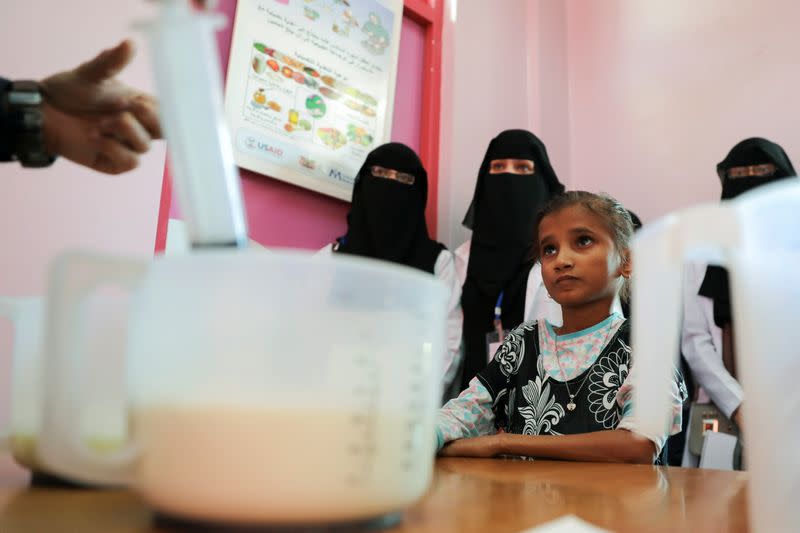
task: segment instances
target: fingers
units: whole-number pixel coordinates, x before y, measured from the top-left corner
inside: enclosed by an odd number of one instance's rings
[[[117,114],[111,117],[102,120],[99,125],[99,131],[102,137],[113,138],[134,152],[142,154],[147,152],[150,147],[151,137],[145,127],[136,118],[133,114],[126,112]]]
[[[77,68],[77,72],[81,77],[90,82],[99,82],[113,78],[115,76],[130,63],[135,54],[135,48],[133,42],[129,40],[124,40],[115,47],[105,50],[99,54],[93,59],[81,65]]]
[[[218,1],[216,0],[191,0],[195,8],[201,10],[212,10],[216,8]]]
[[[121,144],[117,140],[107,137],[102,137],[96,141],[97,147],[93,161],[89,166],[93,169],[100,172],[114,175],[123,173],[131,170],[137,167],[139,162],[138,154],[127,147]]]
[[[159,103],[153,96],[142,93],[135,98],[130,106],[130,110],[136,118],[144,127],[152,139],[161,139],[163,136],[159,118]]]

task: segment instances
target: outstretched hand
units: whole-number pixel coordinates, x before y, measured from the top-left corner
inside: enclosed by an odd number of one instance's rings
[[[154,139],[162,138],[158,117],[158,104],[153,96],[123,84],[116,77],[132,60],[135,55],[135,48],[131,40],[124,40],[115,47],[105,50],[92,59],[71,70],[56,74],[41,81],[41,86],[47,103],[64,112],[71,114],[101,114],[128,111],[133,113]]]
[[[153,96],[123,84],[116,77],[131,61],[136,53],[132,41],[126,40],[75,68],[49,77],[40,82],[45,102],[43,106],[45,144],[49,151],[101,172],[115,174],[136,168],[140,156],[149,149],[151,140],[161,138],[162,134],[158,116],[158,102]]]

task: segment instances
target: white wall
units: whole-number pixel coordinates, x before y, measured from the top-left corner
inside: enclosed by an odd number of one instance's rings
[[[143,160],[138,170],[119,176],[101,175],[63,160],[46,170],[24,170],[16,164],[0,164],[0,295],[39,295],[45,287],[47,266],[53,256],[66,248],[80,247],[109,252],[151,256],[154,248],[157,216],[166,147],[160,141]],[[0,75],[12,79],[39,78],[76,65],[93,56],[102,49],[116,44],[123,36],[132,36],[140,46],[136,59],[122,77],[128,83],[152,91],[148,52],[140,37],[131,30],[132,22],[150,17],[153,3],[144,1],[72,0],[68,2],[54,2],[50,0],[4,0],[0,25]],[[0,419],[8,403],[4,394],[9,373],[10,326],[0,319],[0,407]]]
[[[794,162],[800,164],[800,106],[796,105],[800,71],[800,38],[796,28],[800,15],[800,3],[795,0],[605,0],[601,2],[566,0],[571,187],[610,192],[647,220],[684,205],[718,200],[720,187],[715,166],[735,143],[749,136],[764,136],[782,145]]]

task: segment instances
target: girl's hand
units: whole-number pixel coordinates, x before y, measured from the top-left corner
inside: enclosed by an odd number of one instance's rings
[[[494,457],[502,452],[501,445],[502,434],[491,435],[472,438],[461,439],[448,443],[439,453],[440,456],[449,457],[478,457],[487,458]]]

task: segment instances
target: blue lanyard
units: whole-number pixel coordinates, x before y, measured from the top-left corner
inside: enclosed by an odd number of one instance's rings
[[[501,320],[502,309],[502,305],[504,297],[504,291],[501,291],[497,299],[494,309],[494,320],[497,321]]]
[[[501,317],[502,313],[502,305],[504,297],[504,291],[501,291],[497,299],[494,310],[494,319],[493,324],[499,340],[502,343],[504,339],[504,331]]]

